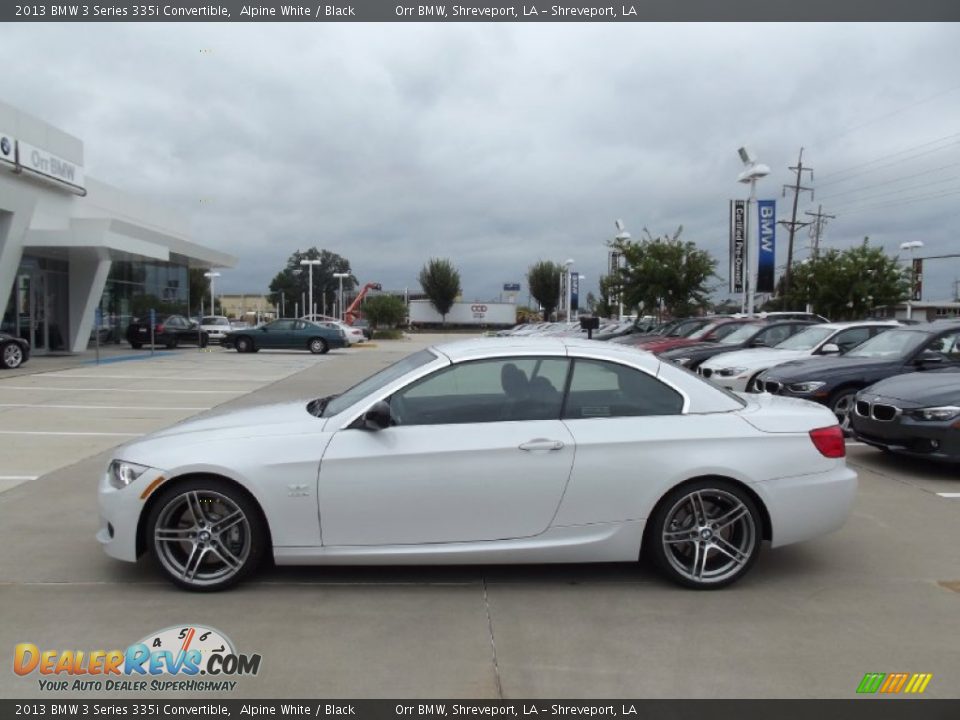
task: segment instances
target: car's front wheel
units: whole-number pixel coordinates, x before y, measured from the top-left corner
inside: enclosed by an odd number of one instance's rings
[[[253,341],[246,337],[241,337],[236,340],[235,345],[237,352],[241,353],[253,351]]]
[[[849,388],[840,390],[831,397],[829,403],[830,410],[834,413],[841,428],[846,435],[851,432],[850,417],[855,404],[856,389]]]
[[[329,349],[327,342],[321,338],[312,338],[308,344],[309,351],[314,354],[325,354]]]
[[[683,586],[699,589],[716,589],[733,583],[747,572],[758,556],[762,539],[762,522],[758,509],[749,495],[734,483],[720,479],[707,479],[683,485],[667,495],[652,515],[647,541],[654,560],[661,571],[670,579]]]
[[[155,563],[173,583],[183,588],[198,591],[213,591],[225,589],[241,581],[258,567],[265,553],[267,533],[259,511],[252,500],[230,483],[217,478],[197,478],[169,487],[157,500],[150,512],[147,524],[149,543]]]
[[[23,362],[24,358],[24,354],[23,350],[17,342],[8,342],[2,346],[2,353],[0,357],[3,367],[9,369],[14,369],[20,366]]]

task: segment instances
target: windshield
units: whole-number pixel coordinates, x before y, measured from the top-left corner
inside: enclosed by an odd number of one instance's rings
[[[720,344],[738,344],[743,343],[750,339],[758,330],[762,326],[747,324],[738,327],[730,333],[719,339]]]
[[[376,392],[411,371],[436,360],[437,356],[428,350],[422,350],[406,357],[362,381],[336,397],[326,404],[320,417],[330,417],[336,415],[367,396]]]
[[[821,342],[833,334],[836,330],[832,328],[827,328],[818,326],[814,326],[806,329],[776,345],[775,349],[798,350],[811,350],[818,346]]]
[[[915,350],[928,338],[927,334],[906,330],[891,330],[881,333],[845,354],[849,357],[874,358],[894,357],[904,357],[910,354]]]

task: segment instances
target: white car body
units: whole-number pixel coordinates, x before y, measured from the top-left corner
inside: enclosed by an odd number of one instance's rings
[[[776,547],[815,537],[842,526],[855,497],[856,475],[841,457],[827,457],[811,442],[811,430],[837,424],[827,408],[801,401],[765,395],[742,400],[651,354],[625,347],[576,339],[506,337],[461,341],[430,348],[433,359],[356,400],[329,418],[308,413],[305,401],[263,406],[190,420],[117,448],[115,459],[147,467],[140,476],[119,490],[105,474],[99,486],[101,529],[96,536],[109,556],[135,562],[149,540],[141,534],[151,494],[184,476],[215,475],[246,490],[263,511],[272,541],[270,550],[277,564],[426,564],[637,561],[648,518],[666,494],[694,478],[723,477],[755,499],[767,520],[763,535]],[[376,431],[355,426],[371,405],[444,368],[491,358],[577,362],[600,361],[625,373],[654,378],[683,398],[677,414],[612,417],[581,418],[390,426]]]
[[[696,371],[721,387],[731,391],[746,392],[754,378],[763,371],[786,362],[818,356],[830,357],[822,351],[826,345],[831,344],[838,335],[844,331],[856,328],[891,328],[901,325],[895,321],[881,321],[825,323],[812,325],[797,333],[780,344],[793,344],[805,333],[825,333],[824,337],[809,348],[795,350],[785,349],[780,346],[769,348],[753,348],[734,351],[717,355],[703,362]]]
[[[316,324],[338,330],[346,340],[349,346],[364,342],[366,338],[361,328],[352,327],[342,322],[334,320],[316,320]]]
[[[234,329],[229,319],[224,316],[203,316],[201,320],[200,326],[203,331],[207,332],[211,343],[221,343],[226,334]]]

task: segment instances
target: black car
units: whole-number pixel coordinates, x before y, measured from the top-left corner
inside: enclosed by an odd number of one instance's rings
[[[704,361],[716,355],[737,350],[758,347],[772,347],[818,321],[800,320],[791,320],[779,322],[759,322],[742,325],[732,332],[716,341],[703,343],[676,348],[660,353],[660,357],[692,370],[697,368]]]
[[[209,335],[206,331],[202,331],[197,324],[180,315],[156,315],[153,341],[155,345],[163,345],[170,349],[182,344],[206,347],[209,342]],[[127,329],[126,338],[133,349],[139,349],[151,342],[149,318],[139,319],[135,317]]]
[[[960,367],[951,367],[940,370],[912,373],[892,377],[870,386],[856,395],[854,410],[850,417],[853,434],[858,440],[885,450],[943,461],[960,462]]]
[[[0,367],[7,369],[13,369],[18,367],[29,360],[30,350],[30,343],[26,340],[4,332],[0,332]]]
[[[843,428],[849,430],[850,414],[853,408],[857,392],[888,377],[949,367],[960,366],[960,322],[937,322],[894,328],[875,336],[842,355],[829,358],[814,358],[788,362],[774,367],[760,374],[751,390],[760,391],[812,400],[828,406],[836,415]]]

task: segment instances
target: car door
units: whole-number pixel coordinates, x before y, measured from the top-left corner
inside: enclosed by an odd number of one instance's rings
[[[525,357],[476,360],[450,365],[395,392],[389,399],[394,425],[378,431],[349,427],[335,433],[323,456],[319,475],[318,500],[324,546],[399,545],[502,540],[537,536],[550,526],[569,478],[574,456],[573,438],[559,418],[568,365],[566,357]]]
[[[294,320],[278,320],[263,326],[260,336],[258,339],[258,345],[267,348],[285,348],[290,346],[291,342],[291,337]]]

